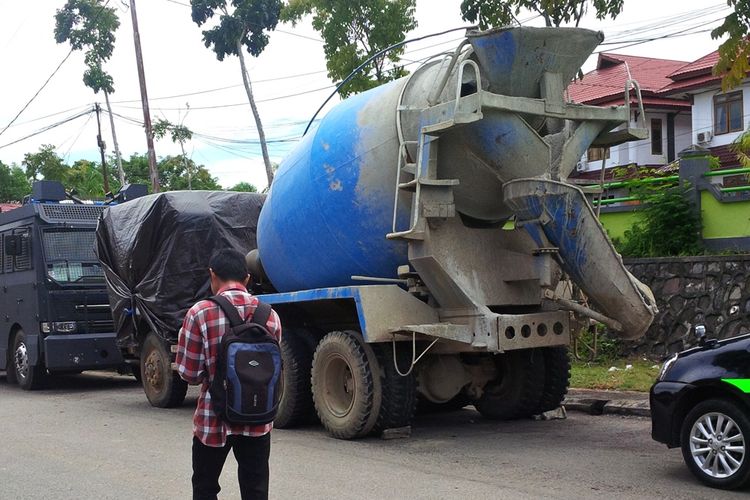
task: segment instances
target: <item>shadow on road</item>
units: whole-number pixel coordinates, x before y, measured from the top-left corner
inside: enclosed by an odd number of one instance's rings
[[[80,374],[62,374],[50,376],[42,389],[33,392],[41,394],[48,393],[64,393],[68,394],[101,390],[106,390],[115,389],[120,387],[127,388],[139,387],[139,383],[133,377],[120,375],[114,372],[84,372]],[[7,377],[6,372],[0,371],[0,383],[7,384]],[[19,388],[15,387],[16,390],[22,390]]]

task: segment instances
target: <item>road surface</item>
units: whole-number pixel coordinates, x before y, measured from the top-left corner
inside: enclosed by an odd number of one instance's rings
[[[486,421],[470,408],[456,412],[417,417],[411,438],[386,441],[378,438],[350,441],[333,440],[318,425],[296,430],[275,430],[272,435],[271,496],[277,499],[423,499],[460,498],[483,499],[598,499],[602,498],[717,499],[748,498],[749,491],[731,493],[707,489],[696,482],[684,467],[679,450],[670,450],[650,440],[650,421],[640,418],[569,413],[568,420],[499,422]],[[30,393],[8,385],[0,371],[0,499],[190,499],[190,473],[191,417],[197,391],[192,387],[184,407],[170,410],[150,408],[139,385],[131,378],[110,374],[87,373],[58,379],[48,390]],[[234,459],[230,455],[222,477],[222,498],[239,499]]]

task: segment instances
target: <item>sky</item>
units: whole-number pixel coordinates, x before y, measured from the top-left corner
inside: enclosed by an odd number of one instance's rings
[[[196,135],[186,146],[186,152],[196,163],[206,166],[225,188],[245,180],[262,189],[267,184],[255,126],[242,82],[238,58],[231,56],[220,62],[202,42],[202,29],[191,21],[189,0],[137,0],[137,13],[152,120],[163,118],[189,127]],[[295,26],[281,24],[271,34],[270,43],[260,57],[245,57],[273,162],[279,162],[290,152],[313,114],[333,90],[333,83],[327,78],[322,40],[307,18]],[[605,32],[605,42],[597,51],[691,61],[717,49],[719,41],[712,40],[708,31],[719,24],[730,11],[723,0],[625,0],[623,12],[615,19],[599,20],[589,13],[580,26]],[[81,82],[84,69],[83,54],[77,51],[67,59],[46,86],[0,138],[0,162],[20,164],[25,153],[37,151],[41,145],[50,144],[70,163],[82,158],[97,161],[96,117],[91,113],[28,138],[24,138],[90,109],[96,101],[104,105],[103,94],[96,95]],[[0,126],[1,131],[28,103],[69,52],[69,45],[54,42],[54,11],[64,5],[64,0],[37,0],[22,2],[0,1]],[[124,0],[110,0],[109,5],[116,8],[121,22],[112,59],[104,67],[114,77],[115,91],[111,98],[118,141],[124,157],[146,152],[130,11]],[[406,37],[413,38],[467,25],[460,17],[460,0],[417,0],[416,17],[419,26]],[[425,57],[454,48],[462,40],[460,31],[409,44],[403,59],[407,69],[414,70]],[[167,138],[156,142],[156,154],[160,157],[179,154],[179,147]],[[110,152],[113,148],[108,114],[102,113],[102,134]],[[544,21],[533,13],[521,12],[517,17],[524,25],[541,26]],[[596,52],[583,67],[584,72],[595,68]],[[337,103],[335,97],[322,114]]]

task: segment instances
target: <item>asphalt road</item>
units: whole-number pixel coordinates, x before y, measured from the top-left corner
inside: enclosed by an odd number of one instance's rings
[[[467,409],[452,413],[417,417],[411,438],[386,441],[376,438],[348,442],[330,439],[319,425],[297,430],[275,430],[272,435],[271,496],[278,499],[435,499],[444,498],[503,499],[550,498],[569,499],[606,498],[713,499],[748,498],[749,491],[729,493],[708,489],[695,482],[683,464],[678,450],[670,450],[650,440],[650,420],[635,417],[593,416],[570,412],[567,420],[500,422],[484,421],[475,411]],[[139,385],[131,378],[107,374],[85,374],[61,378],[45,391],[29,393],[8,385],[0,371],[0,499],[190,499],[190,459],[191,417],[196,395],[193,387],[183,408],[169,410],[150,408]],[[222,478],[222,499],[239,498],[234,461],[230,456]]]

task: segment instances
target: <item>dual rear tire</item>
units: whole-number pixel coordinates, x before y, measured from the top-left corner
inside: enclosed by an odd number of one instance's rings
[[[416,384],[413,374],[403,377],[397,373],[390,344],[374,345],[367,344],[358,332],[351,331],[329,332],[317,346],[312,363],[311,381],[314,406],[320,420],[331,436],[341,439],[359,438],[391,428],[405,427],[410,424],[416,409]],[[401,362],[404,357],[397,349],[397,357]]]

